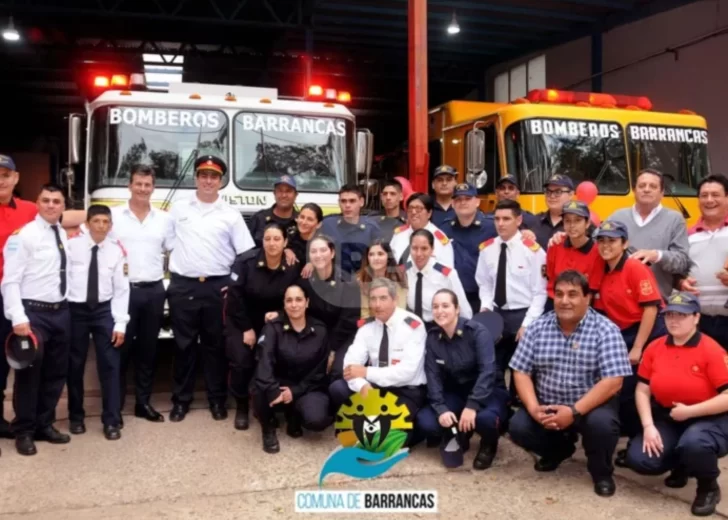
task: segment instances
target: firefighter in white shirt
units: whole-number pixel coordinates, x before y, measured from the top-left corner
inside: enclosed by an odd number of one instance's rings
[[[237,256],[254,247],[254,242],[241,214],[219,197],[219,190],[228,167],[219,157],[203,156],[195,160],[196,192],[190,200],[175,202],[170,212],[174,228],[174,248],[170,254],[169,267],[171,279],[167,294],[176,349],[174,368],[173,408],[170,414],[170,421],[177,422],[184,420],[192,401],[197,370],[197,357],[204,357],[203,366],[210,410],[214,420],[227,419],[227,398],[228,360],[225,353],[223,332],[224,292],[231,281],[231,268]]]
[[[522,222],[522,211],[519,203],[511,200],[502,200],[496,205],[494,216],[496,228],[499,236],[482,244],[476,271],[476,281],[480,289],[481,311],[494,311],[502,316],[504,323],[503,337],[496,347],[496,361],[501,374],[505,372],[516,345],[529,325],[543,314],[547,298],[546,263],[546,254],[537,242],[522,238],[519,228]]]
[[[456,270],[439,262],[433,257],[434,237],[432,233],[424,228],[416,231],[411,235],[410,242],[411,259],[406,265],[406,271],[408,290],[407,303],[408,309],[424,321],[428,331],[432,326],[433,322],[432,309],[432,300],[436,292],[441,289],[450,289],[455,293],[460,303],[460,316],[465,319],[472,319],[473,313]]]
[[[434,248],[434,255],[439,262],[447,266],[454,266],[454,258],[453,245],[444,232],[431,222],[434,205],[432,198],[428,195],[421,193],[413,193],[406,202],[408,224],[395,228],[393,237],[390,243],[395,259],[399,264],[404,265],[410,260],[409,247],[410,238],[413,232],[419,229],[426,229],[432,233],[435,239]]]
[[[397,285],[389,279],[377,278],[370,284],[369,299],[372,317],[360,321],[360,327],[344,359],[344,378],[330,384],[329,393],[336,411],[347,401],[352,393],[359,392],[365,396],[372,387],[395,394],[407,407],[413,419],[426,400],[426,379],[424,369],[424,358],[426,334],[424,323],[413,314],[397,307]]]
[[[84,373],[89,345],[89,334],[93,338],[99,379],[102,393],[102,419],[104,435],[109,440],[118,440],[121,436],[121,350],[129,317],[129,285],[126,252],[119,240],[107,237],[112,225],[110,208],[102,205],[91,205],[87,211],[87,232],[77,234],[69,240],[68,255],[70,264],[68,301],[71,311],[71,343],[68,376],[68,400],[70,431],[74,434],[85,434],[84,385]]]

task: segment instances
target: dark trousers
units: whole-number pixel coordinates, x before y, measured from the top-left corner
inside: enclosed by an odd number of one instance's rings
[[[728,454],[728,414],[710,416],[683,422],[674,421],[669,416],[669,409],[659,413],[653,412],[655,426],[659,432],[665,449],[660,455],[649,457],[647,453],[643,453],[643,433],[638,434],[630,445],[627,454],[627,465],[637,473],[648,475],[660,475],[681,465],[687,472],[688,476],[700,479],[716,479],[720,474],[718,459]]]
[[[473,314],[474,315],[480,312],[481,308],[481,304],[478,291],[474,292],[467,292],[466,297],[471,307]]]
[[[15,372],[13,403],[16,417],[11,425],[15,434],[31,433],[52,425],[55,421],[55,411],[67,379],[70,337],[70,314],[67,303],[63,303],[58,309],[46,310],[34,309],[26,302],[26,314],[35,333],[42,337],[43,347],[38,353],[32,366]]]
[[[176,345],[176,353],[174,361],[174,381],[172,402],[188,406],[192,402],[198,364],[198,357],[202,357],[209,404],[225,404],[227,396],[228,359],[226,359],[223,332],[223,300],[222,289],[228,285],[230,276],[224,276],[202,279],[183,277],[173,274],[167,294],[170,310],[171,324]]]
[[[638,434],[642,430],[640,418],[637,411],[635,397],[636,386],[638,381],[637,376],[638,365],[632,365],[633,375],[624,378],[622,387],[619,394],[620,404],[619,412],[620,416],[621,431],[622,435],[631,438]],[[645,345],[645,349],[650,342],[659,337],[663,336],[667,333],[662,315],[658,315],[651,333]],[[638,323],[621,331],[624,340],[627,346],[628,350],[631,350],[637,335],[640,324]]]
[[[322,391],[312,391],[294,399],[290,404],[280,404],[271,408],[270,403],[266,402],[265,392],[258,389],[256,392],[254,402],[258,418],[262,426],[269,425],[277,409],[283,410],[287,421],[299,421],[303,428],[313,431],[322,431],[332,424],[334,418],[329,411],[330,405],[329,395]]]
[[[544,308],[544,314],[552,311],[555,309],[554,304],[554,299],[550,297],[548,297]]]
[[[353,341],[353,337],[352,340],[347,343],[349,344],[342,345],[336,350],[334,350],[334,358],[329,376],[331,382],[343,378],[344,363],[344,359],[350,345]]]
[[[728,316],[714,316],[701,314],[699,325],[700,331],[713,339],[717,342],[728,352]]]
[[[160,281],[154,284],[144,285],[132,285],[130,291],[129,310],[130,320],[127,326],[124,343],[121,350],[121,408],[124,407],[126,391],[126,376],[128,372],[129,363],[133,361],[134,366],[136,403],[143,405],[148,404],[152,393],[157,356],[157,345],[159,333],[162,325],[166,295],[163,283]]]
[[[93,308],[84,303],[71,303],[71,343],[68,373],[68,398],[69,420],[73,422],[83,422],[85,418],[84,401],[84,373],[89,346],[89,335],[93,338],[98,376],[102,394],[102,423],[106,426],[118,426],[121,421],[121,406],[120,377],[121,355],[120,349],[113,346],[111,342],[114,322],[111,313],[110,302],[104,302]]]
[[[542,457],[566,458],[574,452],[578,434],[581,434],[583,446],[587,457],[587,469],[595,481],[613,474],[612,458],[619,439],[619,399],[612,399],[583,416],[578,424],[564,431],[547,430],[532,418],[525,408],[520,408],[510,420],[509,433],[514,443]]]
[[[249,396],[250,385],[254,375],[257,362],[256,356],[258,347],[257,344],[252,348],[243,342],[243,332],[238,329],[228,320],[225,326],[225,334],[226,354],[229,361],[230,374],[229,381],[230,392],[236,399],[243,400],[247,400]]]
[[[485,405],[476,412],[475,430],[485,441],[496,441],[508,419],[508,409],[510,397],[504,388],[495,388]],[[441,426],[438,420],[439,416],[432,406],[428,405],[420,410],[416,418],[417,427],[423,437],[441,437],[447,430]],[[465,406],[468,394],[464,392],[458,393],[445,391],[444,396],[445,402],[449,410],[459,418]]]
[[[497,381],[505,381],[505,373],[517,346],[516,336],[522,324],[528,309],[508,310],[503,310],[496,308],[495,311],[503,318],[504,326],[502,337],[496,346],[495,352],[496,362],[498,372]],[[512,380],[508,386],[512,397],[516,397],[515,389],[515,385]]]
[[[4,419],[4,410],[3,403],[10,369],[4,351],[4,347],[7,336],[12,332],[12,324],[4,315],[4,313],[0,312],[0,347],[3,351],[0,355],[0,423],[3,423]],[[0,309],[3,309],[3,300],[0,294]]]

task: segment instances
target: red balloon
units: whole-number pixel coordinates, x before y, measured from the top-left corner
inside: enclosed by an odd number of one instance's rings
[[[590,219],[594,225],[598,227],[601,223],[601,219],[599,217],[594,211],[590,210]]]
[[[597,198],[598,194],[598,188],[593,182],[589,181],[584,181],[579,184],[576,189],[576,198],[581,201],[588,205],[589,205]]]
[[[408,199],[414,192],[414,190],[410,182],[406,177],[398,176],[393,179],[397,181],[402,185],[403,196],[403,200],[402,202],[404,208]]]

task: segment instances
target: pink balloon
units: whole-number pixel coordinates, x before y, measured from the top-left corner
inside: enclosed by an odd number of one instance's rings
[[[402,185],[403,193],[403,201],[402,203],[404,207],[408,198],[415,192],[410,182],[406,177],[398,176],[393,179],[397,181]]]
[[[589,181],[584,181],[579,184],[576,189],[576,198],[581,201],[588,205],[589,205],[597,198],[598,194],[598,188],[593,182]]]
[[[597,214],[592,210],[590,210],[590,219],[594,225],[598,227],[601,223],[601,220]]]

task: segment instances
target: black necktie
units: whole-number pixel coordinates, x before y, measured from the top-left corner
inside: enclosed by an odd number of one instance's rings
[[[66,255],[64,247],[60,237],[59,230],[57,225],[51,225],[51,228],[54,232],[57,245],[60,255],[60,291],[63,298],[65,298],[67,286],[66,269]]]
[[[421,319],[423,319],[423,308],[422,304],[423,298],[423,273],[419,272],[417,274],[417,280],[415,288],[415,304],[414,313]]]
[[[98,254],[99,246],[95,244],[92,248],[92,253],[89,271],[87,289],[87,294],[86,303],[93,307],[97,305],[99,301],[99,293],[98,284],[99,280],[98,261]]]
[[[507,244],[502,242],[497,272],[496,285],[494,303],[500,308],[504,307],[506,303],[506,278],[507,264],[506,266],[507,258]]]
[[[387,325],[383,323],[383,333],[380,345],[379,356],[378,355],[379,363],[379,367],[388,367],[388,340]]]

